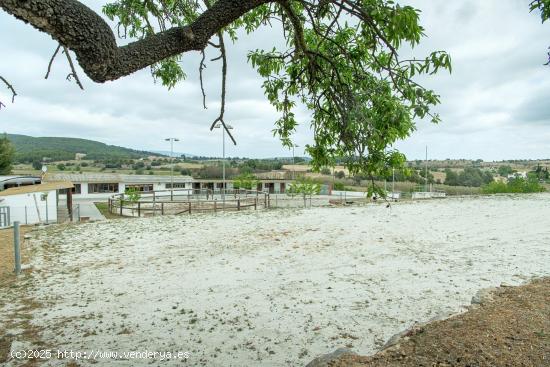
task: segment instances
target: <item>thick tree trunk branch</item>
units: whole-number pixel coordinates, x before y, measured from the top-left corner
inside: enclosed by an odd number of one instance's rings
[[[76,0],[0,0],[0,7],[21,20],[50,35],[61,44],[75,52],[78,62],[86,74],[95,82],[103,82],[117,79],[142,69],[171,56],[194,50],[202,50],[212,36],[250,10],[272,0],[220,0],[202,14],[191,24],[185,27],[175,27],[121,47],[117,46],[115,36],[108,24],[95,12]]]

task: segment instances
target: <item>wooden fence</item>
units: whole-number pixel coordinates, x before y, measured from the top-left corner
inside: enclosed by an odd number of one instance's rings
[[[224,192],[212,190],[169,190],[153,192],[140,193],[136,199],[135,195],[130,201],[128,195],[122,194],[115,195],[108,200],[108,207],[110,213],[122,216],[139,217],[144,217],[160,215],[171,215],[190,214],[199,212],[218,211],[237,211],[249,209],[269,208],[270,204],[269,194],[263,192],[247,190],[228,190]]]

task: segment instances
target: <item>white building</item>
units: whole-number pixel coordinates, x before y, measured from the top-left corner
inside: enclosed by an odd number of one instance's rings
[[[134,188],[141,192],[162,191],[170,190],[173,181],[173,188],[180,190],[184,189],[193,190],[207,189],[214,190],[218,190],[222,189],[224,185],[222,179],[195,179],[189,176],[174,175],[172,179],[169,175],[136,175],[104,173],[57,173],[53,174],[47,174],[44,180],[48,182],[66,181],[74,184],[72,191],[75,198],[106,199],[117,193],[123,193],[129,188]],[[272,193],[284,193],[290,184],[291,180],[259,179],[257,189],[259,191],[264,191]],[[233,184],[231,180],[226,180],[225,187],[229,190],[233,188]]]
[[[61,219],[65,220],[70,217],[70,211],[68,207],[64,207],[65,203],[70,203],[70,200],[64,201],[60,201],[60,194],[62,190],[73,189],[73,184],[69,182],[52,182],[42,184],[22,186],[9,188],[0,192],[0,227],[5,227],[13,225],[13,222],[18,221],[22,224],[51,223],[56,223]],[[63,218],[58,217],[63,215]]]

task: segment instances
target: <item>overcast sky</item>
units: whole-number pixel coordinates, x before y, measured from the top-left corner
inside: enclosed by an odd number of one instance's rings
[[[427,144],[430,158],[468,158],[490,160],[530,158],[550,158],[550,66],[543,66],[550,43],[550,23],[542,25],[539,14],[529,14],[527,0],[460,0],[452,1],[406,0],[399,3],[408,3],[422,10],[421,23],[425,27],[427,36],[413,52],[420,58],[433,50],[447,50],[453,59],[453,73],[422,79],[423,84],[437,91],[441,96],[442,104],[436,108],[443,120],[438,126],[418,120],[418,130],[407,140],[397,145],[410,159],[422,158]],[[189,78],[170,91],[160,85],[154,85],[148,69],[114,82],[95,84],[80,71],[85,90],[81,91],[75,84],[65,80],[68,70],[67,62],[61,55],[56,58],[49,80],[44,79],[49,59],[57,44],[49,37],[0,10],[0,74],[13,83],[18,93],[14,104],[9,103],[11,96],[0,84],[0,98],[8,107],[0,111],[0,131],[37,136],[64,136],[85,138],[142,150],[167,150],[164,138],[171,136],[181,138],[174,150],[200,155],[214,156],[221,155],[221,131],[209,132],[209,125],[217,115],[220,80],[218,64],[210,64],[205,72],[208,110],[203,110],[197,72],[198,54],[186,54],[183,63]],[[226,121],[234,126],[238,146],[228,146],[227,154],[231,156],[266,157],[289,155],[277,138],[272,136],[273,122],[279,117],[265,99],[261,86],[262,81],[246,60],[247,50],[259,48],[270,48],[281,39],[278,31],[263,30],[249,36],[242,36],[237,44],[230,46]],[[307,110],[297,113],[301,124],[295,136],[296,143],[302,147],[311,141]],[[104,1],[84,1],[98,10]],[[210,57],[217,56],[211,50]]]

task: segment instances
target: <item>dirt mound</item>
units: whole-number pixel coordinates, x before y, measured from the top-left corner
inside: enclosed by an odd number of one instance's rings
[[[499,287],[481,300],[477,300],[468,312],[440,321],[417,327],[403,334],[399,341],[390,347],[372,356],[358,356],[351,353],[344,354],[339,358],[330,362],[327,366],[337,367],[366,366],[401,366],[447,366],[451,367],[466,366],[550,366],[550,278],[543,278],[519,287]]]

